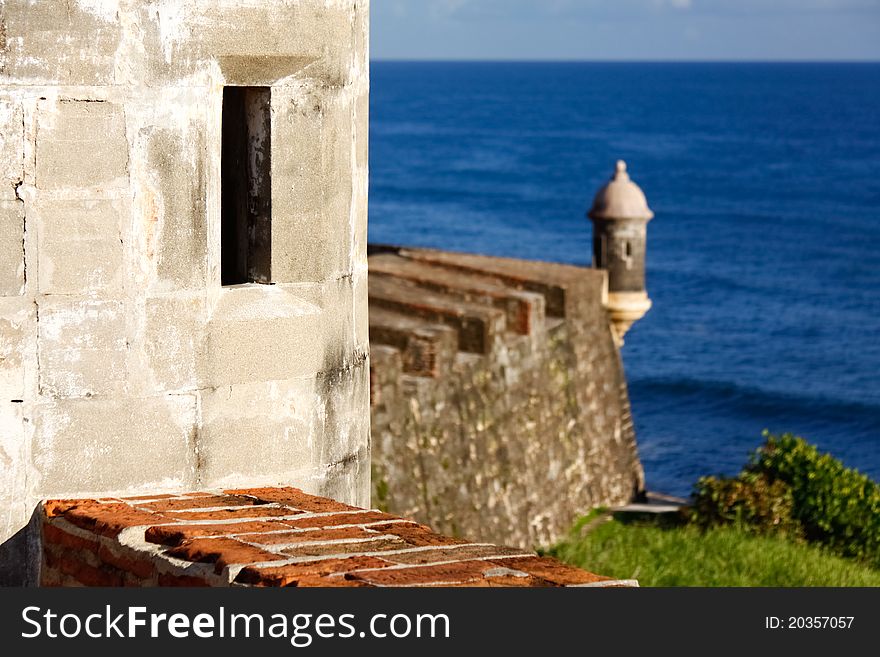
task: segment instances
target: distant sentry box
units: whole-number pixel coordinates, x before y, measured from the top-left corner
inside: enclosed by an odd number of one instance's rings
[[[630,179],[625,161],[619,160],[611,179],[596,195],[588,215],[594,225],[593,248],[593,266],[608,271],[608,293],[607,306],[612,320],[619,345],[623,345],[625,335],[634,322],[642,318],[651,307],[652,303],[647,294],[645,282],[646,234],[647,224],[654,216],[641,189]]]

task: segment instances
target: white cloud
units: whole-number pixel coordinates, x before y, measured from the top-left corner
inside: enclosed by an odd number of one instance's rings
[[[434,0],[430,6],[430,13],[436,17],[448,16],[454,14],[464,7],[469,4],[469,0]]]

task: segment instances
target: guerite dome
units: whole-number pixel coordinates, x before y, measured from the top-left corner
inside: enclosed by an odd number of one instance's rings
[[[591,219],[617,219],[650,220],[655,215],[648,206],[646,198],[639,186],[632,182],[628,173],[626,163],[622,160],[617,160],[615,171],[611,179],[596,195],[588,215]]]

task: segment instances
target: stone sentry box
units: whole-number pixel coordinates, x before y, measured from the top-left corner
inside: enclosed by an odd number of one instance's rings
[[[369,446],[366,236],[368,92],[368,2],[352,0],[162,0],[72,0],[67,2],[8,0],[0,8],[0,491],[0,583],[33,582],[35,557],[26,526],[40,498],[172,492],[238,486],[291,484],[359,506],[369,504]],[[224,146],[248,168],[224,165]],[[244,113],[237,137],[229,112]]]

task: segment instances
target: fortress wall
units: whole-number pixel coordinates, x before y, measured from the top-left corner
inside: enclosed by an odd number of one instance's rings
[[[563,265],[424,250],[375,247],[370,257],[370,305],[373,471],[373,504],[429,524],[447,534],[526,547],[547,546],[568,531],[576,517],[597,506],[625,504],[643,489],[643,475],[637,452],[623,369],[604,305],[605,272]]]
[[[152,4],[130,0],[45,2],[10,0],[0,4],[0,548],[0,584],[34,580],[24,566],[35,562],[24,527],[41,498],[202,490],[207,487],[295,484],[309,491],[361,505],[369,504],[368,347],[366,300],[366,234],[368,95],[368,2],[352,0],[169,0]],[[236,85],[270,89],[272,222],[270,284],[221,285],[221,157],[224,87]]]

